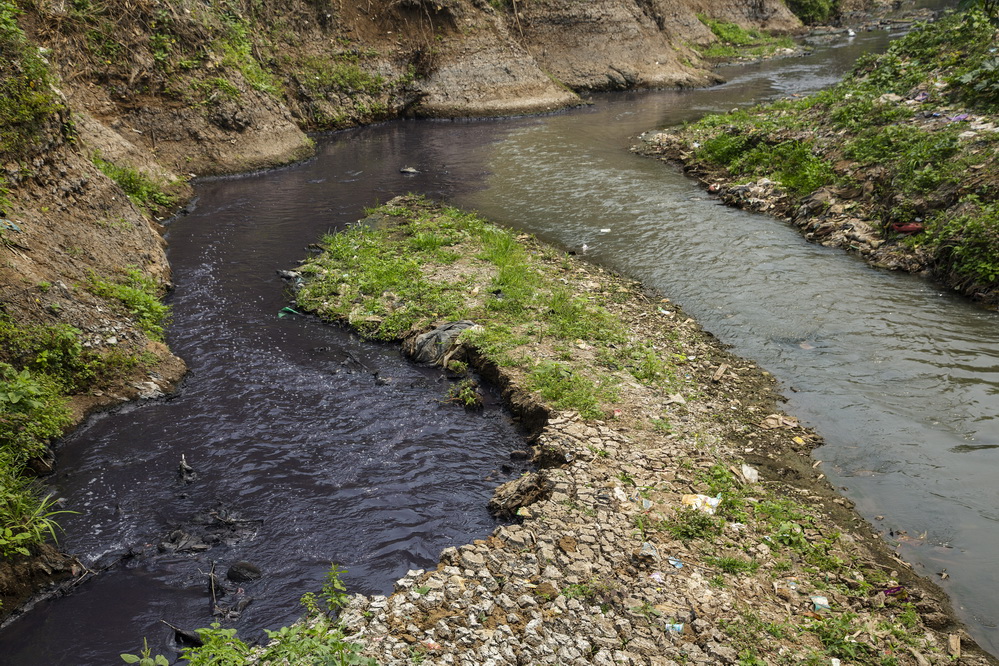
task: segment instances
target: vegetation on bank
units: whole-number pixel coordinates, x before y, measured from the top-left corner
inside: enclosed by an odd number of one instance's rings
[[[306,593],[300,600],[306,612],[304,617],[294,625],[273,631],[265,630],[269,640],[268,646],[255,647],[238,638],[236,629],[226,629],[216,622],[211,627],[196,630],[203,646],[184,648],[181,658],[193,666],[240,666],[251,663],[264,664],[322,664],[330,666],[377,666],[376,661],[360,656],[362,645],[348,641],[336,616],[347,605],[348,597],[340,576],[346,572],[333,564],[320,593]],[[151,655],[147,643],[139,654],[122,654],[121,658],[126,663],[153,666],[170,663],[163,655]]]
[[[60,513],[35,479],[35,463],[47,457],[50,443],[61,435],[72,422],[68,398],[108,386],[142,366],[151,366],[155,361],[134,345],[93,346],[89,335],[69,325],[48,323],[25,323],[0,310],[0,559],[30,555],[33,548],[56,536],[56,524],[53,517]],[[109,306],[124,309],[151,338],[160,339],[168,308],[158,301],[159,284],[131,267],[120,276],[109,279],[93,276],[85,288],[106,299]],[[40,298],[52,288],[48,283],[36,286]]]
[[[5,161],[19,155],[36,142],[53,113],[63,108],[61,103],[51,88],[51,75],[37,48],[27,40],[16,19],[22,12],[15,3],[8,0],[0,0],[0,87],[0,158]]]
[[[839,0],[786,0],[786,5],[801,21],[807,25],[813,25],[826,23],[838,15],[840,6]]]
[[[927,267],[949,284],[966,293],[993,300],[999,292],[999,208],[995,204],[999,175],[996,148],[999,143],[999,59],[995,52],[997,30],[993,17],[976,8],[920,27],[893,43],[885,54],[861,57],[850,75],[836,87],[806,98],[784,100],[726,114],[709,116],[683,129],[680,136],[690,150],[688,163],[723,168],[742,183],[765,177],[778,181],[798,202],[824,186],[854,192],[855,214],[872,218],[886,241],[899,244],[920,257]]]
[[[721,61],[742,58],[764,58],[782,50],[795,48],[795,42],[789,37],[776,37],[755,29],[745,29],[736,24],[711,18],[700,13],[697,18],[708,27],[719,40],[705,47],[694,47],[702,57],[715,61]]]
[[[211,0],[207,2],[127,3],[116,1],[75,0],[67,4],[63,13],[38,2],[24,8],[37,14],[36,23],[51,28],[42,31],[58,53],[75,53],[73,61],[62,65],[100,87],[116,102],[130,103],[152,94],[203,112],[209,120],[228,130],[243,130],[247,117],[232,110],[247,106],[243,98],[252,93],[280,100],[290,107],[309,130],[328,130],[386,118],[415,73],[402,65],[395,74],[386,74],[385,58],[376,51],[360,48],[347,37],[330,34],[328,49],[304,48],[307,32],[328,30],[337,10],[326,2],[316,2],[301,16],[268,3],[239,0]],[[137,70],[135,63],[150,63]]]
[[[323,252],[301,266],[305,283],[296,296],[299,306],[328,319],[348,323],[368,339],[393,341],[443,322],[473,320],[479,325],[461,335],[493,364],[525,373],[527,385],[555,408],[575,410],[586,418],[599,418],[612,408],[621,381],[635,381],[679,389],[686,358],[675,345],[655,345],[638,339],[606,307],[628,294],[594,291],[583,297],[566,285],[574,278],[571,265],[556,250],[527,243],[512,231],[496,227],[474,214],[409,196],[372,210],[366,221],[322,240]],[[552,357],[538,353],[542,342],[556,350]],[[571,364],[583,352],[593,363]],[[451,370],[464,370],[464,364],[452,364]]]
[[[103,158],[97,151],[90,159],[97,168],[119,185],[129,198],[147,214],[152,214],[166,212],[177,203],[177,197],[167,192],[164,187],[156,183],[143,173],[131,167],[117,165]]]
[[[634,302],[636,294],[613,280],[595,286],[569,257],[517,233],[495,226],[473,214],[410,195],[389,201],[356,225],[321,240],[322,252],[299,268],[305,281],[296,293],[297,306],[349,326],[368,339],[394,341],[444,322],[469,319],[478,325],[462,334],[461,340],[500,367],[515,385],[535,389],[544,403],[561,410],[576,410],[586,418],[616,417],[613,411],[619,392],[622,407],[636,401],[643,406],[637,426],[629,414],[622,423],[630,430],[643,429],[653,438],[642,445],[653,449],[656,438],[677,438],[714,461],[710,466],[695,466],[696,456],[676,456],[669,483],[636,467],[609,468],[630,495],[647,501],[646,508],[630,517],[636,538],[671,553],[681,541],[689,563],[709,573],[711,588],[775,589],[789,600],[810,594],[814,610],[784,614],[782,602],[751,605],[747,597],[718,623],[742,664],[791,663],[827,664],[832,658],[873,665],[901,664],[913,649],[932,658],[943,658],[940,642],[923,631],[914,595],[900,587],[895,573],[868,560],[870,553],[858,553],[855,539],[843,539],[827,517],[779,484],[748,483],[728,448],[700,442],[702,420],[674,432],[660,419],[649,420],[641,396],[654,395],[653,404],[676,392],[698,402],[706,389],[695,380],[699,367],[680,349],[691,349],[675,325],[664,338],[652,323],[635,329],[615,307]],[[552,583],[537,603],[545,606],[558,596],[578,600],[594,613],[623,612],[620,599],[646,598],[647,580],[640,589],[623,588],[624,582],[596,577],[574,584]],[[719,502],[713,512],[677,506],[675,481]],[[667,608],[650,603],[626,609],[635,624],[645,621],[654,628],[671,622]],[[735,433],[759,422],[754,408],[706,419],[735,427]],[[565,505],[593,519],[594,509],[569,498]],[[617,464],[616,454],[590,447],[595,459]],[[887,589],[883,604],[874,610],[870,599]],[[312,614],[295,627],[311,633]],[[238,654],[227,664],[257,663]],[[345,641],[341,627],[331,633],[334,643]],[[449,369],[461,373],[466,366],[452,363]],[[531,507],[534,521],[547,517]]]

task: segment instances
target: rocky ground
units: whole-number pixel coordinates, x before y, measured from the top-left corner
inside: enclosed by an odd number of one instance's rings
[[[587,419],[572,411],[558,411],[530,387],[526,367],[496,364],[464,337],[436,349],[439,363],[463,358],[501,389],[508,404],[531,434],[532,456],[538,470],[499,487],[489,507],[510,522],[476,543],[446,549],[436,570],[409,572],[390,597],[354,597],[341,616],[344,632],[380,664],[495,664],[868,663],[873,664],[992,663],[954,621],[944,595],[930,581],[915,576],[823,478],[821,463],[808,457],[817,437],[778,410],[773,378],[751,363],[733,356],[672,304],[630,281],[521,237],[517,240],[533,258],[532,270],[551,275],[577,298],[599,303],[631,332],[630,344],[645,342],[660,350],[669,349],[681,375],[673,383],[644,382],[622,371],[615,396],[603,405],[601,415]],[[562,358],[573,373],[601,363],[598,341],[577,338],[569,354],[556,337],[540,335],[529,346],[533,363]],[[439,281],[444,273],[478,276],[461,284],[471,299],[492,292],[491,276],[466,255],[457,268],[424,264],[423,276]],[[351,314],[326,316],[355,323],[367,335],[384,322],[378,314],[362,316],[360,298],[353,298]],[[399,211],[369,220],[380,225],[400,224]],[[486,330],[496,324],[485,317],[470,317]],[[385,295],[395,309],[405,296]]]

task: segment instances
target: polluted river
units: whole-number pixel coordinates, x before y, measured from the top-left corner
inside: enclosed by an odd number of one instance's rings
[[[485,509],[493,488],[525,470],[510,453],[525,446],[522,434],[494,398],[481,414],[442,402],[448,386],[439,370],[414,367],[394,347],[364,343],[348,332],[282,310],[288,299],[276,270],[293,268],[319,236],[361,218],[364,208],[410,191],[445,199],[569,249],[588,248],[586,256],[660,290],[740,355],[756,360],[780,380],[790,413],[818,431],[827,442],[814,453],[823,471],[918,571],[940,582],[981,647],[998,654],[999,584],[999,488],[991,478],[999,451],[999,331],[997,315],[949,294],[925,279],[872,269],[853,256],[811,244],[779,220],[726,208],[670,166],[628,152],[642,132],[766,99],[808,93],[834,83],[864,51],[882,49],[891,35],[879,31],[852,38],[837,35],[809,56],[726,68],[727,84],[707,90],[657,91],[594,96],[589,107],[545,117],[459,122],[400,121],[320,137],[314,159],[272,172],[200,182],[191,210],[168,224],[175,287],[169,345],[189,363],[190,372],[175,396],[138,403],[94,418],[58,445],[59,471],[47,481],[75,514],[64,516],[61,545],[92,569],[107,569],[61,598],[40,603],[0,631],[0,653],[9,665],[120,663],[119,652],[136,652],[145,636],[154,652],[173,654],[172,632],[160,620],[190,628],[213,622],[208,576],[244,559],[261,568],[263,578],[242,584],[241,597],[253,601],[227,623],[248,640],[296,619],[300,595],[319,588],[332,560],[344,566],[350,591],[384,594],[410,568],[433,566],[441,549],[486,536],[496,524]],[[177,475],[182,456],[194,471],[187,483]]]

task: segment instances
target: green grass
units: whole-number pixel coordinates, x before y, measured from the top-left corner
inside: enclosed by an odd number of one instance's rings
[[[693,161],[709,168],[723,167],[736,182],[766,177],[780,183],[793,200],[806,198],[821,187],[833,186],[866,191],[856,199],[858,215],[870,219],[889,245],[897,243],[919,251],[918,257],[951,287],[992,302],[999,300],[999,249],[994,202],[999,188],[998,138],[984,130],[969,138],[967,123],[949,121],[963,113],[999,113],[999,58],[994,51],[995,20],[979,10],[948,15],[935,23],[921,26],[892,43],[885,54],[863,56],[842,83],[807,98],[780,101],[705,118],[683,129]],[[909,223],[921,223],[924,231],[902,239],[894,229]],[[719,26],[716,32],[735,44],[747,41],[740,33]],[[823,13],[822,3],[809,2],[811,12]]]
[[[617,397],[615,372],[623,371],[650,385],[667,386],[677,378],[670,351],[630,341],[628,329],[607,308],[613,296],[585,298],[573,294],[557,277],[562,269],[552,271],[549,264],[561,265],[561,259],[530,248],[510,231],[491,224],[473,214],[411,196],[370,211],[368,221],[322,239],[323,253],[300,268],[307,281],[296,297],[300,306],[329,318],[348,323],[370,340],[397,340],[414,330],[422,330],[438,322],[472,318],[481,327],[464,333],[461,338],[498,366],[523,368],[530,387],[555,408],[579,411],[585,418],[599,418]],[[593,348],[598,362],[573,371],[567,363],[578,347]],[[531,344],[556,341],[560,362],[532,358]]]
[[[719,41],[699,50],[703,57],[714,59],[724,59],[744,56],[759,57],[769,55],[780,49],[793,47],[794,43],[789,37],[774,37],[758,30],[753,29],[747,30],[736,24],[713,19],[705,15],[698,15],[699,20],[707,26]]]
[[[712,557],[710,556],[705,558],[705,562],[709,565],[720,570],[724,573],[732,574],[747,573],[755,573],[759,567],[759,563],[755,561],[732,556],[728,556]]]
[[[134,266],[125,268],[116,280],[107,280],[92,274],[86,287],[94,294],[113,302],[121,304],[132,316],[138,327],[153,340],[163,340],[164,328],[169,316],[169,308],[159,300],[160,286],[158,282]]]
[[[92,162],[103,173],[117,183],[131,200],[142,209],[149,212],[170,207],[176,202],[176,197],[165,192],[163,188],[155,183],[141,172],[133,168],[120,166],[102,158],[99,152],[91,157]]]
[[[298,75],[301,85],[314,95],[327,94],[335,92],[377,94],[385,89],[387,82],[381,75],[369,73],[360,66],[358,57],[347,54],[334,54],[328,57],[318,56],[307,56],[297,64],[300,71]]]

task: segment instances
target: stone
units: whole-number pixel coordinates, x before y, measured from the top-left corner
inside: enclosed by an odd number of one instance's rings
[[[476,323],[466,320],[462,320],[445,324],[433,330],[418,336],[409,344],[404,344],[404,349],[416,363],[440,365],[447,354],[451,351],[457,337],[464,331],[474,327]]]
[[[230,566],[225,576],[231,581],[239,583],[244,582],[248,582],[260,579],[263,574],[259,567],[247,561],[239,561]]]

